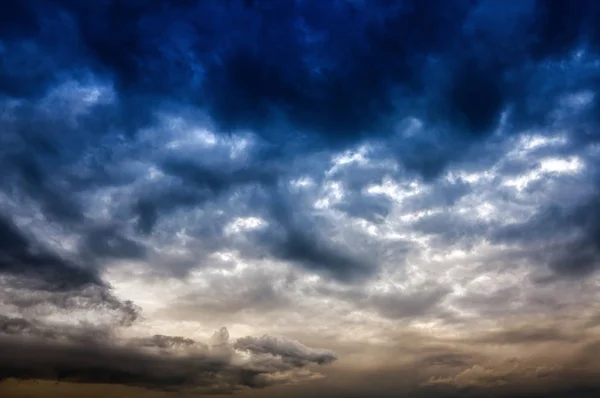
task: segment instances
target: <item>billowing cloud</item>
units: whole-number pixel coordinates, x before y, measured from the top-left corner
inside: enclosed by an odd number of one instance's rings
[[[331,350],[317,350],[311,349],[303,345],[298,342],[275,338],[270,336],[263,336],[259,338],[251,337],[242,338],[237,340],[235,346],[236,348],[258,354],[268,354],[280,356],[286,361],[301,366],[307,363],[314,363],[325,364],[330,363],[338,358]]]
[[[0,341],[2,377],[116,384],[164,390],[256,394],[244,387],[273,387],[260,392],[275,395],[385,396],[396,389],[417,396],[483,395],[526,396],[551,391],[594,391],[597,368],[584,351],[595,352],[600,315],[599,111],[600,5],[595,1],[406,0],[402,1],[328,0],[126,1],[6,0],[0,19]],[[36,368],[27,359],[34,355],[41,360]]]
[[[296,351],[283,351],[277,346],[265,345],[259,354],[269,355],[268,367],[261,357],[238,355],[236,349],[256,353],[248,349],[246,342],[253,337],[242,338],[233,343],[229,343],[229,334],[224,328],[217,332],[212,345],[203,344],[188,338],[159,335],[127,341],[93,329],[73,331],[45,325],[36,324],[21,318],[4,318],[0,319],[0,342],[4,355],[0,373],[1,379],[8,378],[54,380],[62,382],[97,383],[111,383],[155,389],[204,393],[228,393],[247,387],[262,387],[294,381],[310,375],[317,377],[316,373],[305,370],[295,371],[311,363],[324,364],[337,359],[333,353],[311,349],[297,342],[281,338],[276,340],[283,346],[296,347]],[[267,336],[262,339],[275,339]]]

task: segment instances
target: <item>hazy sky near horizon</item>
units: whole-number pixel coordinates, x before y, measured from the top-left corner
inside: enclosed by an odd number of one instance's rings
[[[373,0],[4,0],[0,12],[0,397],[159,397],[235,395],[242,397],[382,397],[600,397],[600,2],[593,0],[429,0],[395,1]]]

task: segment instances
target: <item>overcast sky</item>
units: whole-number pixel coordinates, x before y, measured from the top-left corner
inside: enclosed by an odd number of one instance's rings
[[[228,394],[244,397],[386,398],[391,397],[551,398],[600,396],[600,4],[595,0],[399,0],[3,0],[0,11],[0,395],[8,397],[169,397]]]

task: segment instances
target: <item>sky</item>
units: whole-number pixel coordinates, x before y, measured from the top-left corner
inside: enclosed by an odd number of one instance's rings
[[[593,0],[244,0],[3,0],[0,17],[0,397],[190,397],[197,396],[355,398],[413,397],[418,398],[588,398],[600,396],[600,26],[600,2]]]

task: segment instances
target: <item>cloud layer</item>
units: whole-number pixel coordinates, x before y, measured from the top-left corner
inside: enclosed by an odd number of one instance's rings
[[[31,322],[25,319],[2,317],[0,321],[0,342],[4,357],[0,372],[1,379],[10,378],[48,380],[61,382],[98,383],[113,383],[172,391],[199,393],[230,393],[245,387],[260,388],[275,384],[290,383],[320,375],[310,371],[298,371],[310,364],[329,364],[338,358],[330,351],[312,349],[292,340],[266,336],[258,340],[276,341],[277,345],[262,344],[263,350],[254,350],[246,344],[253,337],[245,337],[230,344],[227,330],[223,328],[215,334],[221,338],[208,345],[177,336],[155,335],[149,338],[122,340],[106,331],[91,329],[74,331]],[[252,355],[240,355],[241,351]]]
[[[597,368],[586,355],[599,347],[593,337],[600,326],[600,251],[599,172],[600,4],[591,0],[572,2],[533,0],[511,3],[497,0],[407,1],[318,0],[134,1],[10,0],[0,14],[0,349],[8,355],[0,364],[1,376],[203,392],[234,392],[243,387],[275,386],[260,394],[342,394],[384,395],[397,389],[424,396],[541,394],[545,391],[595,391]],[[353,382],[345,386],[335,383],[350,374]],[[35,355],[42,361],[35,368],[26,358]],[[406,384],[388,374],[406,374]],[[277,390],[288,382],[297,390]]]

